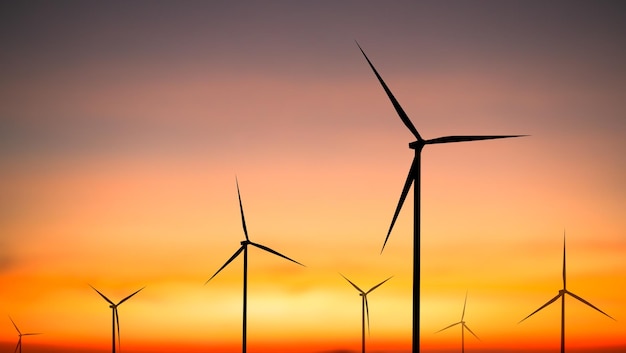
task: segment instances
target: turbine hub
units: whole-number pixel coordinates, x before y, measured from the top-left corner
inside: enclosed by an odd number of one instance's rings
[[[242,245],[246,245],[250,243],[250,241],[248,240],[243,240],[245,241],[241,241],[240,244]]]
[[[419,140],[409,143],[409,148],[412,149],[417,150],[421,150],[424,146],[425,145],[424,141],[420,140]]]

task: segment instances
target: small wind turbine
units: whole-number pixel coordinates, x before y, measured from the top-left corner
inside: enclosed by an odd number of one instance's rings
[[[565,353],[565,294],[567,294],[581,302],[589,306],[597,311],[614,320],[615,319],[598,308],[582,298],[566,289],[566,263],[565,240],[565,234],[564,232],[563,253],[563,268],[562,272],[563,284],[563,289],[559,290],[559,294],[558,294],[542,306],[523,319],[518,323],[520,323],[557,300],[561,297],[561,353]]]
[[[95,290],[98,294],[110,304],[109,306],[112,310],[112,353],[116,353],[116,327],[117,329],[117,343],[119,348],[121,344],[120,337],[119,316],[117,307],[132,297],[140,291],[146,287],[143,287],[140,289],[129,295],[120,301],[116,304],[99,291],[94,287],[90,285],[91,288]]]
[[[302,266],[304,265],[267,247],[249,240],[240,193],[237,179],[236,181],[239,203],[243,229],[245,237],[245,240],[241,241],[241,247],[225,262],[223,266],[218,269],[205,283],[205,285],[210,281],[221,271],[236,258],[239,254],[243,252],[243,260],[244,264],[243,273],[243,311],[242,344],[242,352],[246,353],[247,331],[247,274],[248,268],[247,263],[248,253],[248,244],[270,253],[278,256]]]
[[[393,277],[388,278],[376,285],[371,288],[366,292],[361,289],[355,284],[343,275],[340,275],[345,279],[355,288],[359,291],[359,294],[362,298],[362,353],[365,353],[365,322],[367,316],[368,335],[370,330],[369,311],[367,298],[367,294],[368,294],[380,286],[387,281]]]
[[[18,333],[19,338],[15,349],[14,352],[15,353],[19,351],[19,353],[22,353],[22,336],[37,335],[42,334],[40,333],[22,333],[19,329],[18,327],[12,319],[13,318],[9,317],[15,328]]]
[[[415,127],[373,65],[357,41],[357,45],[364,56],[387,95],[400,118],[404,124],[416,138],[416,141],[409,143],[409,147],[415,151],[415,155],[406,180],[382,249],[384,248],[411,186],[414,182],[414,242],[413,275],[413,306],[412,321],[413,325],[412,334],[412,353],[419,352],[420,286],[420,210],[421,206],[420,197],[421,162],[421,151],[426,145],[472,141],[495,139],[518,137],[526,135],[497,135],[477,136],[473,135],[469,136],[447,136],[426,140],[422,138]]]
[[[462,334],[461,335],[461,345],[462,349],[461,352],[464,353],[464,330],[466,329],[475,337],[480,340],[480,339],[466,324],[464,320],[464,317],[467,299],[467,291],[466,294],[462,313],[461,320],[438,331],[436,332],[440,332],[452,327],[460,324],[462,329],[461,330]]]

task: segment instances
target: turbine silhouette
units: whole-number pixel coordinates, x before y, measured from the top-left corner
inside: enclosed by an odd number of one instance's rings
[[[565,353],[565,294],[567,294],[581,302],[587,305],[606,316],[614,320],[615,319],[598,308],[582,298],[566,289],[566,258],[565,233],[564,231],[563,248],[563,268],[562,273],[563,283],[563,287],[555,297],[551,299],[546,303],[526,317],[519,322],[518,324],[524,321],[539,311],[561,298],[561,353]]]
[[[120,301],[116,304],[99,291],[94,287],[90,285],[90,287],[96,291],[100,296],[110,304],[109,306],[112,310],[112,352],[115,353],[116,351],[116,327],[117,329],[117,340],[118,350],[121,346],[119,321],[118,306],[132,297],[140,291],[146,287],[143,287],[140,289],[129,295]]]
[[[376,285],[371,288],[366,292],[361,289],[355,284],[342,274],[340,275],[345,279],[355,288],[359,291],[359,294],[362,298],[362,353],[365,353],[365,322],[367,316],[367,320],[368,334],[369,334],[370,327],[369,312],[367,296],[372,291],[380,286],[387,281],[393,277],[388,278]]]
[[[245,236],[245,240],[241,241],[241,247],[205,282],[205,286],[210,281],[239,255],[243,252],[244,269],[243,270],[243,310],[242,345],[242,352],[246,353],[247,331],[247,270],[248,246],[250,245],[300,265],[304,267],[304,265],[270,248],[254,242],[250,241],[249,238],[244,215],[238,182],[237,178],[236,180],[237,189],[243,230]]]
[[[19,339],[18,337],[18,342],[14,351],[14,353],[18,352],[19,350],[19,353],[22,353],[22,336],[36,335],[40,335],[42,333],[22,333],[19,329],[18,327],[12,319],[13,318],[9,317],[13,325],[18,333]]]
[[[480,339],[466,324],[464,320],[464,317],[467,299],[467,291],[466,294],[462,313],[461,320],[438,331],[437,332],[437,333],[445,330],[452,327],[460,324],[461,326],[461,352],[464,353],[464,330],[466,329],[475,337],[480,340]]]
[[[413,302],[412,323],[413,327],[412,332],[412,352],[419,352],[419,327],[420,323],[419,319],[420,307],[420,206],[421,152],[426,145],[497,139],[527,136],[525,135],[497,135],[477,136],[473,135],[467,136],[447,136],[426,140],[422,138],[415,127],[373,65],[363,50],[358,43],[356,43],[387,95],[400,118],[404,124],[415,137],[416,141],[409,143],[409,147],[415,151],[415,155],[406,180],[381,251],[383,251],[411,186],[415,183],[414,192],[414,248],[413,271]]]

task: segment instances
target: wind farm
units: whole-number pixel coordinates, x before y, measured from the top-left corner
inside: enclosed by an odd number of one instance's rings
[[[62,0],[53,2],[3,2],[0,6],[0,307],[0,352],[14,352],[19,337],[9,315],[22,332],[45,334],[22,337],[22,353],[228,353],[284,353],[356,353],[365,350],[372,353],[446,353],[460,352],[464,337],[466,353],[558,353],[562,297],[517,324],[563,289],[560,251],[567,228],[567,289],[616,320],[612,320],[565,292],[565,352],[570,353],[626,353],[626,266],[625,123],[626,61],[624,3],[612,1],[451,1],[333,1],[207,2],[135,1],[79,2]],[[303,267],[250,244],[205,284],[244,244],[253,241],[307,266]],[[139,288],[147,287],[118,306],[120,327],[113,323],[111,306],[89,283],[115,304]],[[364,291],[392,275],[393,279],[370,292],[363,322],[363,297],[339,272]],[[459,320],[463,293],[469,288],[464,320],[480,341],[459,324],[436,333]],[[419,252],[415,252],[415,205],[419,201]],[[413,323],[419,307],[418,333]]]

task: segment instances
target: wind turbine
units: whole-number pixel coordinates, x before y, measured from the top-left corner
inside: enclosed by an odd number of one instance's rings
[[[561,298],[561,353],[565,353],[565,294],[567,294],[581,302],[589,306],[597,311],[614,320],[615,319],[579,296],[573,293],[566,289],[566,259],[565,234],[564,232],[563,251],[563,268],[562,272],[563,284],[563,288],[559,290],[559,293],[542,306],[523,319],[519,323],[524,321],[539,311]]]
[[[12,319],[13,318],[9,317],[18,334],[19,337],[18,342],[14,351],[14,353],[19,351],[19,353],[22,353],[22,336],[37,335],[42,334],[40,333],[22,333],[19,329],[18,327]]]
[[[461,344],[462,349],[461,352],[464,353],[464,330],[466,329],[475,337],[480,340],[480,339],[466,324],[464,320],[464,317],[467,299],[467,291],[466,294],[462,313],[461,320],[438,331],[436,332],[440,332],[459,324],[461,325],[462,331],[461,337],[462,345]]]
[[[116,329],[117,327],[118,347],[121,345],[120,338],[119,316],[117,307],[132,297],[140,291],[146,287],[143,287],[140,289],[129,295],[120,301],[116,304],[99,291],[94,287],[90,285],[91,288],[95,290],[98,294],[110,304],[109,306],[112,310],[112,353],[116,353]]]
[[[342,274],[340,275],[345,279],[355,288],[359,291],[359,294],[362,298],[362,353],[365,353],[365,321],[367,316],[367,320],[368,334],[370,329],[369,314],[369,310],[368,306],[367,295],[368,294],[380,286],[387,281],[393,277],[388,278],[376,285],[371,288],[366,292],[361,289],[355,284]]]
[[[210,281],[221,271],[236,258],[239,254],[243,252],[243,260],[244,264],[243,269],[243,310],[242,345],[242,352],[246,353],[247,329],[247,274],[248,268],[247,264],[248,252],[248,246],[250,245],[300,265],[304,267],[304,265],[266,246],[250,241],[247,230],[238,183],[237,179],[236,182],[239,202],[243,231],[246,239],[240,242],[241,246],[217,271],[205,282],[205,286]]]
[[[427,145],[473,141],[495,139],[518,137],[526,135],[494,135],[478,136],[474,135],[466,136],[447,136],[426,140],[421,137],[417,130],[367,56],[357,41],[357,45],[385,91],[401,120],[414,136],[416,141],[409,143],[409,147],[415,151],[415,155],[406,180],[381,251],[382,253],[411,186],[414,182],[414,247],[413,270],[413,304],[412,323],[413,327],[412,332],[412,352],[419,352],[420,298],[420,211],[421,207],[420,200],[421,154],[423,148]]]

